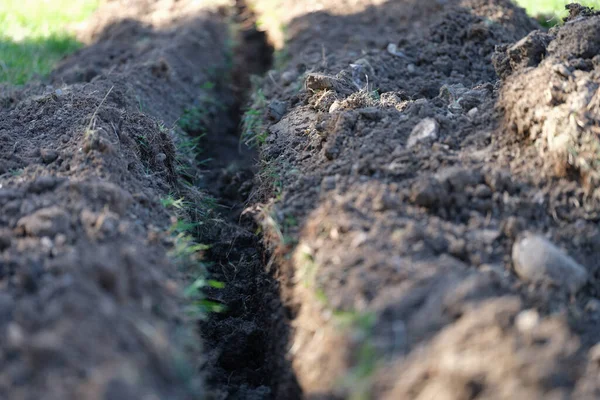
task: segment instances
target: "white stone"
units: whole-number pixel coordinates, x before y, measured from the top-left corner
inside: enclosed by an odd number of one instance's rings
[[[514,267],[516,272],[523,280],[534,283],[550,283],[567,289],[571,292],[576,292],[587,282],[588,276],[587,270],[563,251],[542,236],[533,234],[527,234],[515,242],[512,249],[512,258]]]
[[[434,140],[438,137],[439,129],[439,125],[435,119],[431,118],[425,118],[416,125],[413,129],[408,139],[407,143],[407,147],[410,148],[414,147],[417,144],[426,141],[430,140]]]
[[[341,105],[341,103],[337,100],[335,100],[331,105],[329,109],[329,113],[332,113],[340,109]]]
[[[540,320],[540,316],[536,310],[531,309],[522,311],[516,316],[515,321],[515,325],[518,330],[523,333],[530,332],[539,324]]]

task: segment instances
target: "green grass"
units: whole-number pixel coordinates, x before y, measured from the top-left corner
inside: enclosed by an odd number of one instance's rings
[[[561,22],[563,17],[564,17],[568,14],[565,8],[566,4],[577,2],[585,6],[592,7],[596,9],[600,9],[600,0],[581,0],[577,1],[573,0],[515,0],[515,3],[526,9],[529,14],[540,21],[543,25],[550,26]]]
[[[84,21],[94,10],[98,4],[99,0],[0,0],[0,82],[21,85],[35,77],[42,77],[48,74],[60,59],[78,49],[82,45],[66,30],[69,24]]]

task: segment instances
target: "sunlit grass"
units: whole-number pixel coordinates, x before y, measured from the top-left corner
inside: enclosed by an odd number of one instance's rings
[[[35,77],[40,77],[49,73],[57,62],[63,57],[79,48],[80,44],[69,33],[67,29],[69,24],[82,21],[91,14],[98,4],[99,0],[0,0],[0,82],[7,82],[13,84],[23,84]]]
[[[565,8],[566,4],[577,2],[583,5],[597,9],[600,9],[600,0],[578,0],[580,1],[572,0],[513,0],[518,4],[526,9],[529,14],[537,19],[545,25],[555,25],[561,22],[563,17],[567,15]]]

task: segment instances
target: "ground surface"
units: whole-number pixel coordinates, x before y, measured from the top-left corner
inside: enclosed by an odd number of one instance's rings
[[[89,45],[63,61],[45,82],[0,90],[0,334],[0,397],[11,399],[367,399],[599,399],[600,265],[599,257],[600,179],[600,14],[572,5],[565,25],[545,32],[519,8],[504,0],[368,0],[213,2],[159,0],[105,1],[77,36]]]

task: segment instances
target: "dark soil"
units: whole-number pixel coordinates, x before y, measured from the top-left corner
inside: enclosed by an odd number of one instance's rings
[[[275,388],[276,378],[286,374],[285,361],[278,358],[278,351],[286,344],[285,318],[278,318],[277,285],[264,274],[260,249],[253,234],[238,226],[232,215],[242,210],[233,206],[238,192],[231,198],[225,184],[217,190],[201,191],[204,183],[217,185],[216,172],[233,161],[239,147],[235,134],[244,87],[249,87],[247,71],[232,71],[230,28],[232,11],[199,6],[197,2],[106,1],[79,35],[91,44],[62,63],[52,75],[47,85],[35,85],[3,92],[0,113],[0,178],[1,236],[0,287],[0,330],[4,339],[0,345],[0,398],[15,399],[161,399],[220,398],[230,384],[231,392],[267,394]],[[219,261],[242,269],[242,273],[218,295],[230,311],[216,317],[224,322],[210,322],[213,331],[203,331],[205,348],[195,330],[199,315],[184,312],[190,300],[183,297],[183,289],[203,273],[201,265],[178,254],[167,256],[180,244],[170,231],[176,220],[197,224],[192,233],[212,247],[205,257],[219,267]],[[207,134],[199,145],[210,147],[205,155],[188,151],[190,140],[177,126],[184,117],[190,135]],[[236,309],[246,325],[240,337],[222,337]],[[237,179],[250,180],[252,156],[243,156],[240,177],[230,177],[229,186]],[[184,199],[190,206],[182,211],[163,207],[161,199]],[[235,211],[208,208],[212,194]],[[219,159],[201,172],[198,161],[207,155]],[[216,273],[206,278],[220,279],[224,276]],[[243,393],[236,398],[252,398]],[[238,284],[246,291],[237,293]]]
[[[598,210],[596,182],[587,177],[596,173],[598,122],[596,103],[598,80],[595,61],[598,22],[586,12],[576,15],[564,26],[550,32],[533,32],[525,42],[518,41],[538,26],[509,1],[359,2],[330,1],[316,9],[283,0],[277,2],[283,14],[263,9],[289,21],[287,49],[289,60],[280,70],[271,72],[261,87],[266,99],[264,124],[269,133],[260,153],[263,172],[253,198],[262,200],[255,213],[267,233],[266,242],[275,252],[286,289],[285,298],[293,309],[292,363],[303,391],[308,398],[355,398],[426,399],[598,398],[596,372],[598,325]],[[512,246],[527,232],[543,235],[583,266],[589,278],[586,286],[574,294],[566,282],[531,282],[516,272]],[[561,154],[561,174],[544,167],[555,164],[542,129],[547,125],[569,137]],[[288,112],[274,120],[268,108],[282,103]],[[588,167],[580,177],[568,171]],[[536,248],[542,258],[547,249]]]
[[[47,81],[20,88],[0,87],[0,335],[0,398],[15,399],[421,399],[600,399],[599,371],[600,181],[600,15],[574,4],[564,25],[545,31],[508,0],[332,0],[316,2],[281,0],[238,1],[218,7],[191,0],[108,0],[77,34],[89,46],[63,61]],[[214,285],[190,294],[190,285],[202,277]]]

